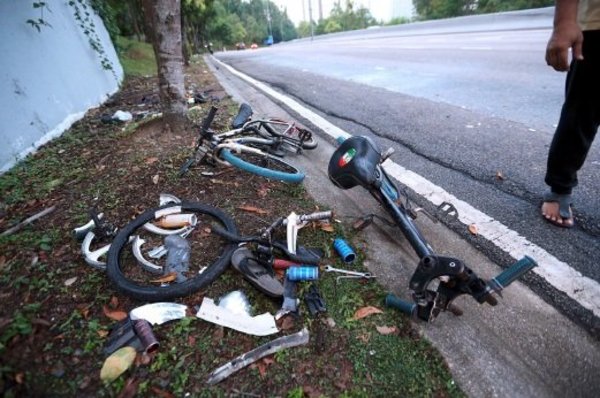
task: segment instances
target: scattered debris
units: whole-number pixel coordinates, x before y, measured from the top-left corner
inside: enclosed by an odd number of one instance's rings
[[[67,279],[64,283],[65,286],[69,287],[69,286],[73,285],[73,283],[79,278],[77,277],[74,277]]]
[[[227,309],[216,305],[211,298],[205,297],[196,315],[197,317],[212,323],[239,331],[248,334],[259,336],[265,336],[279,332],[272,314],[266,313],[252,317],[234,313]]]
[[[225,308],[232,313],[241,315],[246,316],[251,316],[251,306],[247,297],[242,291],[237,290],[226,294],[219,299],[219,307]]]
[[[136,351],[133,347],[127,346],[119,349],[109,356],[105,361],[100,374],[101,380],[111,382],[118,378],[122,374],[131,367],[137,355]]]
[[[356,259],[356,255],[354,251],[347,242],[343,239],[338,237],[334,241],[333,246],[336,251],[343,261],[348,264],[352,263]]]
[[[54,206],[47,208],[40,212],[32,216],[27,218],[16,225],[1,233],[0,236],[4,236],[12,234],[20,230],[27,225],[53,212],[57,208]]]
[[[468,231],[473,235],[478,235],[478,229],[476,225],[477,224],[470,224],[468,227]]]
[[[281,350],[307,344],[309,341],[309,330],[305,328],[297,333],[281,337],[256,348],[236,358],[220,367],[211,373],[206,383],[212,386],[216,384],[243,368],[261,359],[266,356],[271,355]]]
[[[384,335],[397,334],[398,332],[398,330],[396,326],[376,326],[376,329],[380,334]]]
[[[500,170],[498,170],[495,175],[496,179],[500,180],[502,180],[500,181],[505,180],[505,176],[503,174]]]

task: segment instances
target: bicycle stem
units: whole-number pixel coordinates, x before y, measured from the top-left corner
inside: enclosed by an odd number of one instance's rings
[[[400,228],[419,258],[422,258],[429,255],[433,255],[434,253],[429,244],[421,235],[414,223],[410,219],[406,213],[399,210],[398,206],[385,190],[383,186],[380,186],[377,192],[384,201],[385,208],[390,214],[396,223]]]

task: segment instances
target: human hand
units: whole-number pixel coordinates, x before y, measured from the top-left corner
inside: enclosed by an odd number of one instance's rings
[[[582,50],[583,36],[581,30],[576,22],[572,22],[559,25],[555,27],[547,45],[546,54],[546,61],[548,65],[553,67],[556,71],[569,71],[569,64],[568,49],[572,49],[573,58],[579,60],[583,60]]]

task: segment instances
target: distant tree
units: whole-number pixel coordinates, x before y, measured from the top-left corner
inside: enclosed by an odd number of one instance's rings
[[[459,16],[515,10],[541,7],[553,5],[555,0],[413,0],[413,4],[420,20],[456,17]]]
[[[180,0],[143,0],[143,6],[146,20],[149,25],[154,52],[157,60],[159,84],[159,95],[163,114],[164,130],[170,132],[177,132],[185,128],[187,120],[186,109],[182,50],[181,35],[181,5]]]

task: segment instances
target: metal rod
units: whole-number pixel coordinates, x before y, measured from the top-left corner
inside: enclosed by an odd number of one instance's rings
[[[407,214],[399,209],[397,204],[388,195],[382,187],[380,187],[379,191],[385,202],[386,208],[402,231],[405,236],[408,240],[413,249],[420,258],[434,254],[434,253],[430,246],[422,236],[417,228],[407,215]]]

